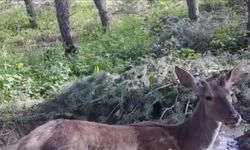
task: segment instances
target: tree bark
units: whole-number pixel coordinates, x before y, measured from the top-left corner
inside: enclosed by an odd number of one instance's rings
[[[248,13],[248,17],[247,28],[247,39],[248,45],[248,49],[250,49],[250,0],[247,0]]]
[[[69,5],[68,0],[55,0],[55,5],[56,9],[57,19],[59,27],[63,41],[63,42],[65,45],[65,56],[67,56],[67,57],[76,55],[77,51],[76,46],[75,48],[74,43],[72,37],[70,33],[69,20]]]
[[[27,12],[29,19],[31,29],[32,28],[36,28],[37,26],[36,13],[35,12],[34,5],[32,1],[33,0],[24,0],[26,7]]]
[[[109,24],[109,18],[107,14],[106,7],[106,0],[94,0],[94,2],[98,10],[100,18],[104,32],[106,32],[107,28],[108,30]]]
[[[197,21],[199,18],[199,11],[198,4],[198,0],[187,0],[188,12],[190,20],[195,21]]]

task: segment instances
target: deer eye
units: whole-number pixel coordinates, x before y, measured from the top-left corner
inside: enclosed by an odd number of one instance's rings
[[[211,96],[207,96],[204,98],[208,101],[212,101],[212,97]]]
[[[231,93],[230,96],[233,97],[234,95],[234,93]]]

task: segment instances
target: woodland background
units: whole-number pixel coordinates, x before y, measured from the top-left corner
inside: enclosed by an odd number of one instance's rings
[[[14,143],[21,137],[29,132],[37,126],[49,120],[58,118],[81,119],[116,124],[126,124],[140,121],[157,119],[163,122],[172,123],[180,122],[191,113],[196,103],[196,97],[193,93],[179,85],[174,74],[174,66],[178,65],[185,68],[197,76],[213,80],[220,74],[224,73],[240,62],[249,62],[250,57],[249,44],[250,30],[249,15],[250,1],[242,0],[131,0],[54,0],[23,0],[1,0],[0,5],[0,112],[0,145]],[[248,77],[239,83],[235,90],[239,100],[237,107],[246,121],[250,122],[250,78]]]

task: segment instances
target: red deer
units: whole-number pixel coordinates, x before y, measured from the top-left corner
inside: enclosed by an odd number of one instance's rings
[[[240,123],[241,118],[237,111],[233,107],[232,103],[234,96],[232,90],[232,86],[239,81],[240,77],[247,72],[242,63],[233,68],[228,74],[219,77],[217,82],[215,83],[193,77],[190,73],[178,67],[175,67],[175,72],[181,84],[187,88],[191,88],[197,93],[199,100],[191,117],[182,123],[177,125],[164,125],[152,122],[144,122],[128,125],[110,125],[86,121],[74,120],[67,120],[61,119],[50,121],[45,124],[38,127],[29,134],[21,139],[18,146],[17,150],[207,150],[211,149],[220,129],[222,123],[229,125],[236,125]]]

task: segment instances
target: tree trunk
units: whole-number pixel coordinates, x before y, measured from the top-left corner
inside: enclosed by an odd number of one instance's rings
[[[69,57],[70,56],[74,56],[77,52],[77,50],[75,46],[74,45],[73,40],[70,33],[69,20],[69,5],[68,0],[55,0],[55,4],[57,17],[59,27],[63,41],[65,45],[65,56]]]
[[[32,0],[24,0],[26,7],[27,12],[29,19],[31,29],[32,28],[36,28],[37,26],[36,15],[34,7]]]
[[[198,4],[198,0],[187,0],[188,12],[190,20],[195,21],[197,21],[199,18],[199,11]]]
[[[103,29],[104,29],[105,32],[109,26],[109,20],[106,9],[106,0],[94,0],[94,2],[98,10],[99,14]]]
[[[247,28],[247,39],[248,45],[248,49],[250,49],[250,0],[247,0],[248,13],[248,17]]]

